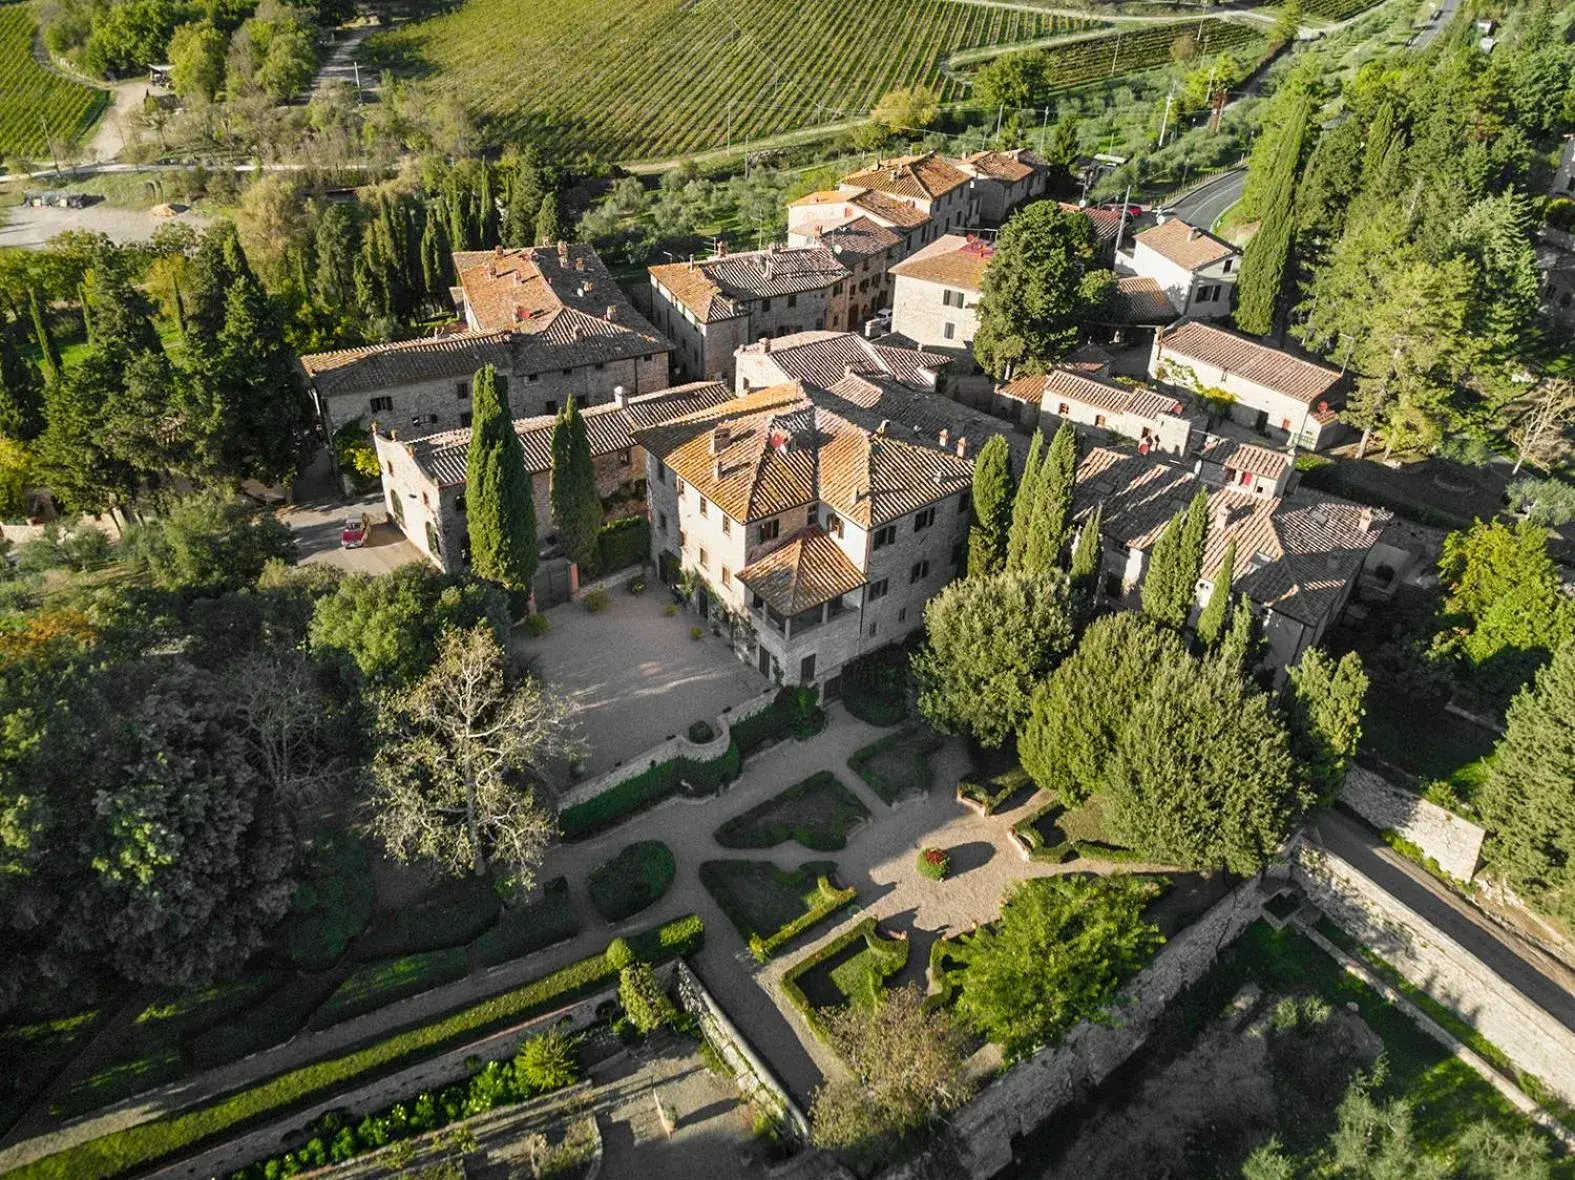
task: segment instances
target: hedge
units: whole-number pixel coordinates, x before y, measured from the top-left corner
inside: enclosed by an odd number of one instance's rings
[[[884,727],[896,725],[906,718],[909,664],[908,652],[900,645],[892,644],[851,662],[844,667],[842,675],[842,704],[852,716],[869,724]]]
[[[992,814],[1011,797],[1032,784],[1032,778],[1018,766],[984,780],[966,777],[959,781],[957,788],[958,799],[971,799],[981,804],[987,816]]]
[[[570,902],[566,877],[560,876],[544,884],[542,897],[517,909],[506,910],[495,926],[477,939],[472,948],[478,963],[491,966],[525,955],[572,937],[579,932],[580,925]]]
[[[733,849],[763,849],[791,840],[813,851],[836,851],[845,847],[848,829],[870,818],[870,813],[860,800],[829,771],[818,772],[728,820],[716,829],[714,837],[721,847]]]
[[[7,1180],[103,1180],[188,1150],[209,1139],[233,1133],[240,1126],[283,1115],[293,1108],[316,1102],[333,1093],[412,1064],[501,1027],[523,1021],[615,983],[618,973],[605,954],[596,954],[512,990],[343,1055],[291,1070],[204,1107],[128,1128],[74,1146],[7,1173]],[[627,940],[639,957],[653,963],[696,951],[703,944],[704,928],[701,918],[691,914]]]
[[[910,947],[906,940],[887,939],[880,936],[877,930],[877,919],[871,917],[862,920],[821,946],[787,970],[781,978],[782,991],[818,1036],[825,1035],[817,1011],[797,983],[799,977],[839,954],[861,938],[866,942],[870,951],[888,968],[880,973],[883,979],[901,970],[906,963]]]
[[[578,840],[620,823],[636,812],[664,800],[680,788],[681,783],[688,782],[692,794],[714,793],[738,777],[743,757],[735,741],[723,754],[711,761],[697,761],[682,757],[655,764],[646,770],[591,798],[564,809],[559,815],[559,831],[564,840]]]
[[[928,960],[927,980],[937,988],[924,997],[924,1006],[930,1009],[948,1007],[952,1002],[958,989],[957,977],[961,971],[956,966],[949,970],[945,967],[945,960],[952,956],[962,935],[938,936],[931,944]]]
[[[671,885],[676,871],[676,863],[671,849],[662,841],[648,840],[628,845],[614,857],[593,869],[588,878],[588,892],[594,908],[610,923],[619,922],[650,906],[663,896]]]
[[[635,564],[641,564],[648,559],[650,548],[649,522],[644,516],[629,516],[616,519],[606,524],[597,536],[596,569],[599,575],[607,575]]]
[[[827,876],[817,878],[817,896],[814,905],[798,918],[784,925],[767,937],[752,936],[749,940],[750,951],[757,961],[764,963],[781,948],[824,919],[852,902],[857,894],[854,887],[839,889],[832,885]]]
[[[824,728],[828,717],[818,704],[818,695],[816,689],[788,686],[779,690],[771,705],[748,718],[732,722],[730,726],[733,740],[743,755],[750,755],[763,744],[790,736],[802,739],[814,736]]]
[[[1094,841],[1076,841],[1072,846],[1077,855],[1086,859],[1120,863],[1150,863],[1152,858],[1140,851]]]
[[[502,905],[490,880],[468,876],[445,881],[411,905],[378,914],[369,930],[351,944],[351,958],[362,962],[407,956],[466,945],[495,924]]]
[[[468,973],[468,960],[465,948],[455,947],[364,964],[358,967],[311,1017],[307,1026],[319,1029],[362,1015],[399,1000],[465,977]]]
[[[1076,846],[1063,839],[1061,843],[1051,846],[1045,844],[1044,838],[1035,825],[1042,818],[1053,813],[1058,814],[1066,810],[1053,795],[1012,826],[1012,831],[1028,846],[1030,859],[1052,863],[1062,863],[1076,856]]]
[[[312,1013],[334,993],[348,972],[344,967],[336,971],[310,975],[297,975],[256,1005],[190,1038],[187,1043],[187,1058],[191,1069],[201,1070],[225,1065],[287,1041],[304,1027]]]
[[[915,785],[912,781],[893,781],[876,769],[876,761],[885,755],[894,753],[905,762],[916,778],[923,776],[918,789],[926,794],[933,783],[934,773],[928,759],[944,745],[944,739],[926,728],[916,725],[902,729],[861,748],[849,757],[848,765],[885,803],[892,804]]]

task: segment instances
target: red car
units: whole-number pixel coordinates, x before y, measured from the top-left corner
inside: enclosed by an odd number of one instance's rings
[[[369,527],[368,517],[364,514],[357,517],[352,517],[347,520],[341,530],[341,548],[346,549],[363,548]]]
[[[1134,219],[1141,217],[1144,211],[1141,206],[1134,204],[1124,206],[1127,217]],[[1099,208],[1119,213],[1123,211],[1123,204],[1118,201],[1102,204]]]

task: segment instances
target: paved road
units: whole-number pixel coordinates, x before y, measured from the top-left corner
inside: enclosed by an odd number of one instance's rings
[[[1511,986],[1575,1032],[1575,976],[1536,949],[1503,932],[1425,872],[1388,849],[1377,836],[1357,822],[1337,812],[1327,812],[1312,826],[1316,841],[1335,852],[1365,876],[1467,949]]]
[[[1223,174],[1184,197],[1171,208],[1175,216],[1198,228],[1210,229],[1226,211],[1240,200],[1246,179],[1246,170],[1242,169]]]
[[[1415,49],[1425,49],[1443,30],[1451,22],[1459,5],[1459,0],[1443,0],[1430,24],[1417,35],[1412,44]]]

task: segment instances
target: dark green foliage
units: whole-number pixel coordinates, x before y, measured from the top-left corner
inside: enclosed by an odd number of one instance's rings
[[[649,964],[641,962],[622,968],[619,979],[619,1002],[628,1018],[639,1032],[647,1034],[674,1023],[677,1018],[677,1010],[658,980]]]
[[[1035,501],[1022,568],[1032,571],[1059,568],[1061,552],[1068,538],[1077,464],[1077,439],[1075,429],[1069,421],[1063,421],[1056,431],[1035,482]]]
[[[483,878],[465,877],[445,879],[418,901],[377,915],[370,929],[352,944],[352,957],[359,962],[367,962],[462,946],[479,936],[496,922],[501,909],[499,898],[490,881]]]
[[[1054,864],[1063,863],[1077,854],[1058,822],[1067,809],[1055,796],[1049,796],[1021,819],[1014,823],[1011,830],[1028,851],[1029,859]]]
[[[737,777],[743,759],[736,740],[724,754],[708,762],[699,762],[684,758],[659,763],[592,798],[564,809],[559,816],[559,830],[564,840],[581,839],[619,823],[647,807],[664,800],[682,788],[691,796],[713,793]]]
[[[617,923],[654,904],[670,888],[676,869],[675,859],[669,847],[660,841],[639,841],[624,848],[614,857],[591,871],[587,885],[592,904],[608,923]]]
[[[1244,332],[1263,336],[1276,329],[1296,222],[1295,193],[1314,102],[1308,94],[1299,95],[1279,132],[1276,152],[1270,165],[1271,173],[1266,181],[1267,194],[1259,230],[1246,247],[1237,288],[1236,326]]]
[[[621,517],[610,521],[602,526],[596,540],[596,554],[594,567],[600,574],[609,574],[646,561],[650,553],[650,527],[648,518],[642,515]]]
[[[598,551],[598,536],[603,524],[603,512],[584,420],[572,394],[555,422],[551,439],[552,467],[550,493],[552,516],[560,535],[562,547],[570,560],[591,570]]]
[[[962,777],[957,786],[958,797],[972,799],[980,803],[984,814],[989,815],[1020,792],[1034,786],[1030,775],[1020,767],[1014,766],[1009,769],[987,778],[968,776]]]
[[[1508,710],[1506,732],[1496,748],[1487,779],[1479,795],[1479,806],[1490,828],[1487,855],[1495,871],[1537,905],[1569,922],[1575,922],[1575,727],[1575,643],[1566,643],[1512,702]]]
[[[527,954],[571,937],[579,932],[580,925],[569,899],[567,880],[560,876],[543,884],[541,897],[518,907],[506,909],[493,927],[475,940],[472,949],[477,961],[485,966],[492,966]]]
[[[374,897],[369,846],[364,839],[330,829],[317,833],[308,857],[303,878],[293,895],[291,912],[284,925],[285,948],[295,966],[306,971],[324,971],[340,958],[351,941],[364,930],[371,916]]]
[[[919,684],[919,707],[940,733],[970,733],[986,747],[998,747],[1026,719],[1031,694],[1073,644],[1071,600],[1066,575],[1057,569],[1028,573],[1005,573],[991,577],[954,581],[928,602],[925,611],[928,642],[912,661]]]
[[[969,536],[968,575],[972,577],[996,573],[1005,570],[1014,490],[1008,449],[1004,435],[994,435],[980,450],[975,462],[972,496],[973,521]]]
[[[466,951],[461,946],[448,949],[418,953],[397,958],[367,962],[356,967],[333,994],[314,1012],[308,1023],[312,1029],[321,1029],[376,1010],[399,1000],[463,978],[468,974]]]
[[[718,844],[727,848],[769,848],[791,839],[814,851],[834,851],[845,847],[848,830],[869,818],[869,812],[860,801],[829,772],[821,771],[724,823],[715,833]]]
[[[1032,517],[1037,503],[1037,487],[1041,465],[1044,461],[1044,442],[1042,432],[1036,430],[1032,439],[1022,475],[1016,486],[1012,507],[1008,537],[1006,570],[1019,571],[1023,569],[1030,541]]]
[[[28,291],[29,309],[36,343],[40,351],[42,373],[46,383],[52,383],[59,379],[62,371],[61,355],[46,320],[37,289],[30,286]]]
[[[38,371],[17,347],[11,333],[0,328],[0,436],[22,442],[30,442],[38,436],[44,426],[42,384]]]
[[[1290,690],[1287,711],[1292,753],[1302,778],[1320,801],[1331,802],[1338,794],[1361,738],[1365,696],[1369,682],[1357,653],[1349,652],[1336,661],[1317,647],[1306,651],[1290,672]]]
[[[535,245],[540,246],[549,246],[566,239],[566,230],[559,208],[559,200],[556,192],[547,192],[542,199],[535,220]]]
[[[853,888],[839,889],[834,884],[835,863],[828,861],[811,861],[790,872],[778,869],[767,861],[720,860],[701,863],[699,878],[761,963],[769,959],[777,950],[853,900],[856,892]]]
[[[223,1066],[286,1041],[305,1027],[310,1016],[337,988],[345,971],[299,974],[261,1001],[233,1017],[188,1039],[187,1059],[191,1069],[200,1070]]]
[[[1073,591],[1087,600],[1097,592],[1102,563],[1102,544],[1100,534],[1102,524],[1103,504],[1098,504],[1086,518],[1079,532],[1070,565],[1070,577]]]
[[[1162,941],[1156,928],[1143,920],[1143,909],[1154,893],[1152,884],[1127,877],[1094,878],[1058,877],[1021,881],[1004,900],[999,921],[958,942],[951,955],[962,964],[956,1013],[966,1024],[1002,1047],[1009,1057],[1022,1057],[1040,1045],[1053,1043],[1080,1020],[1100,1018],[1121,982],[1145,965]]]
[[[789,686],[780,690],[770,706],[745,719],[732,722],[730,727],[734,743],[742,755],[750,755],[764,744],[790,736],[798,737],[815,723],[817,712],[820,720],[813,732],[824,726],[824,713],[814,704],[815,690],[804,691],[800,688]],[[801,736],[812,736],[811,732]]]
[[[907,652],[900,645],[890,645],[845,664],[842,672],[843,688],[842,702],[850,714],[866,723],[883,727],[898,724],[906,717],[909,663]]]
[[[537,563],[537,529],[530,477],[526,470],[519,437],[514,431],[503,381],[490,364],[477,372],[472,384],[473,423],[467,471],[467,516],[472,567],[478,575],[513,591],[529,591]]]
[[[1236,550],[1236,542],[1233,537],[1227,544],[1209,598],[1196,623],[1196,632],[1199,639],[1205,646],[1214,647],[1224,631],[1230,605]]]
[[[259,511],[248,502],[220,496],[192,496],[176,501],[164,515],[134,526],[127,532],[122,551],[127,564],[159,587],[213,595],[253,584],[270,560],[293,561],[296,548],[293,532],[269,512]]]
[[[886,803],[894,804],[904,795],[914,793],[927,794],[933,782],[933,771],[928,759],[944,745],[943,739],[921,725],[914,725],[882,738],[856,751],[848,760],[849,767]]]
[[[1178,629],[1185,626],[1196,598],[1196,585],[1200,574],[1206,541],[1208,518],[1208,493],[1200,488],[1185,510],[1176,514],[1152,549],[1141,590],[1144,613],[1158,621]]]
[[[1221,635],[1213,655],[1214,660],[1222,666],[1233,669],[1237,675],[1248,676],[1256,670],[1264,645],[1264,640],[1248,596],[1244,593],[1238,595],[1229,615],[1228,625]]]

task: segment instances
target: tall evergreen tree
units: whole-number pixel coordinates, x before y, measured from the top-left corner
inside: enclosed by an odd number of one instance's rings
[[[1072,511],[1077,459],[1077,440],[1075,430],[1070,421],[1063,421],[1055,433],[1036,481],[1034,505],[1025,556],[1025,568],[1031,570],[1049,569],[1058,565],[1061,552],[1067,540]]]
[[[1185,623],[1185,611],[1177,618],[1175,583],[1181,532],[1183,527],[1184,512],[1178,511],[1166,525],[1150,551],[1141,587],[1141,603],[1144,614],[1156,620],[1178,628]]]
[[[968,577],[986,576],[1006,569],[1008,540],[1011,526],[1013,488],[1009,450],[1004,435],[994,435],[980,450],[975,462],[972,495],[973,520],[969,535]]]
[[[18,349],[9,332],[0,330],[0,436],[19,442],[30,442],[38,436],[44,426],[42,386],[37,369]]]
[[[505,385],[493,366],[486,365],[476,373],[472,385],[473,422],[466,482],[468,533],[472,566],[476,574],[520,595],[529,592],[538,561],[538,537],[530,474],[526,471],[521,444],[512,424]]]
[[[1246,248],[1237,288],[1236,327],[1255,335],[1271,334],[1278,321],[1296,222],[1295,196],[1302,155],[1313,110],[1312,96],[1304,94],[1296,103],[1282,132],[1270,179],[1268,200],[1259,229]]]
[[[1290,670],[1290,687],[1287,711],[1292,753],[1302,777],[1318,799],[1331,803],[1340,791],[1348,767],[1356,753],[1361,734],[1364,700],[1369,683],[1358,654],[1348,652],[1337,661],[1318,648],[1311,648]]]
[[[556,420],[551,439],[552,467],[550,496],[552,513],[569,557],[585,571],[594,570],[598,539],[604,516],[584,419],[572,394]]]
[[[1071,559],[1070,574],[1074,591],[1091,598],[1097,589],[1102,557],[1101,535],[1103,503],[1096,506],[1086,519],[1079,534]]]
[[[41,368],[46,384],[52,384],[60,378],[62,370],[61,354],[48,326],[36,288],[30,287],[28,291],[30,313],[36,341],[41,353]]]
[[[559,209],[559,202],[557,194],[549,191],[542,198],[535,221],[535,241],[537,246],[550,246],[566,238],[567,234]]]
[[[1027,206],[1001,229],[995,254],[983,277],[974,350],[979,365],[998,379],[1041,371],[1076,345],[1082,320],[1105,293],[1095,264],[1095,243],[1090,221],[1075,211],[1062,211],[1053,201]]]
[[[1037,500],[1037,488],[1044,447],[1042,432],[1036,431],[1032,439],[1022,475],[1017,485],[1013,501],[1008,538],[1006,569],[1019,572],[1026,568],[1025,561],[1029,544],[1031,524]]]
[[[1227,544],[1208,602],[1199,616],[1196,626],[1197,635],[1204,645],[1212,648],[1218,641],[1225,628],[1231,597],[1236,550],[1236,543],[1233,537]]]
[[[1248,595],[1240,593],[1230,611],[1229,621],[1212,655],[1214,662],[1233,669],[1240,676],[1248,676],[1257,667],[1262,645],[1262,638]]]
[[[503,160],[505,209],[499,233],[502,243],[508,247],[528,247],[535,241],[536,221],[544,196],[544,177],[535,147],[526,143],[523,147],[506,152]]]

